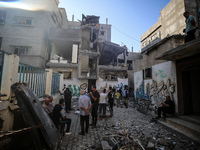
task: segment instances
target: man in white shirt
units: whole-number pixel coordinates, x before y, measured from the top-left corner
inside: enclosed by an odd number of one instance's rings
[[[85,135],[86,132],[86,134],[88,133],[89,123],[89,111],[91,107],[91,102],[89,97],[85,95],[84,96],[85,92],[84,90],[81,90],[81,95],[79,99],[79,103],[77,104],[79,104],[80,112],[80,116],[81,132],[80,131],[79,135]],[[86,127],[84,131],[84,124],[86,121]]]
[[[99,109],[99,118],[97,119],[103,119],[101,118],[106,116],[106,111],[107,97],[106,88],[105,90],[104,88],[103,93],[100,94],[100,98]],[[103,115],[101,115],[102,110],[103,108]]]

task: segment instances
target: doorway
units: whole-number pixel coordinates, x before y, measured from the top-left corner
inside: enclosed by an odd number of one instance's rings
[[[178,100],[178,113],[181,114],[187,115],[200,114],[200,96],[199,98],[200,84],[200,56],[198,55],[196,56],[180,60],[176,62],[177,70],[177,80]]]

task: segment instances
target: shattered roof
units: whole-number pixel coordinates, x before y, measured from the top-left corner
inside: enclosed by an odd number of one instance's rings
[[[117,58],[118,55],[122,53],[126,50],[127,50],[126,46],[121,47],[120,45],[110,42],[106,41],[102,41],[104,42],[99,42],[100,49],[99,50],[99,51],[101,55],[99,61],[100,65],[105,65],[109,63],[114,59]]]
[[[86,15],[82,14],[82,25],[89,24],[99,24],[99,18],[101,17],[97,16],[93,16],[95,15],[89,16],[91,15],[84,16]]]

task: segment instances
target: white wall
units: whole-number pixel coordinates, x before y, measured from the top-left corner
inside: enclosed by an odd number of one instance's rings
[[[3,121],[3,126],[1,129],[1,131],[7,131],[12,130],[14,118],[14,117],[13,113],[7,108],[14,109],[15,107],[14,103],[14,99],[11,103],[11,93],[12,95],[11,87],[14,83],[18,82],[18,74],[19,58],[18,56],[10,55],[6,55],[5,53],[3,69],[2,74],[1,92],[1,94],[5,94],[8,96],[2,97],[1,96],[0,105],[0,117]]]
[[[62,85],[60,85],[62,88],[63,89],[65,83],[66,87],[68,87],[72,93],[73,96],[80,96],[80,90],[82,89],[86,91],[87,93],[88,81],[89,80],[79,80],[77,77],[77,70],[75,69],[70,69],[72,71],[72,79],[63,79],[62,83],[59,83]],[[63,68],[60,70],[69,70],[69,69],[65,69]]]
[[[170,94],[170,98],[175,102],[176,110],[177,112],[177,95],[176,76],[176,70],[175,63],[174,63],[170,61],[167,62],[152,66],[152,79],[144,79],[143,81],[143,74],[142,70],[134,73],[134,82],[136,94],[136,99],[141,98],[146,99],[150,99],[155,106],[157,106],[162,102],[165,100],[165,96]]]
[[[117,81],[105,81],[101,78],[99,78],[96,82],[96,86],[98,91],[101,93],[102,93],[104,88],[105,90],[106,88],[107,92],[109,87],[115,87],[118,91],[118,89],[122,88],[123,91],[125,85],[128,85],[128,78],[124,79],[118,78]]]

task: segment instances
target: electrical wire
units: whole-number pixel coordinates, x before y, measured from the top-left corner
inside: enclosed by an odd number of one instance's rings
[[[112,25],[113,29],[114,28],[121,33],[134,40],[140,42],[140,40],[134,38],[121,31]]]

